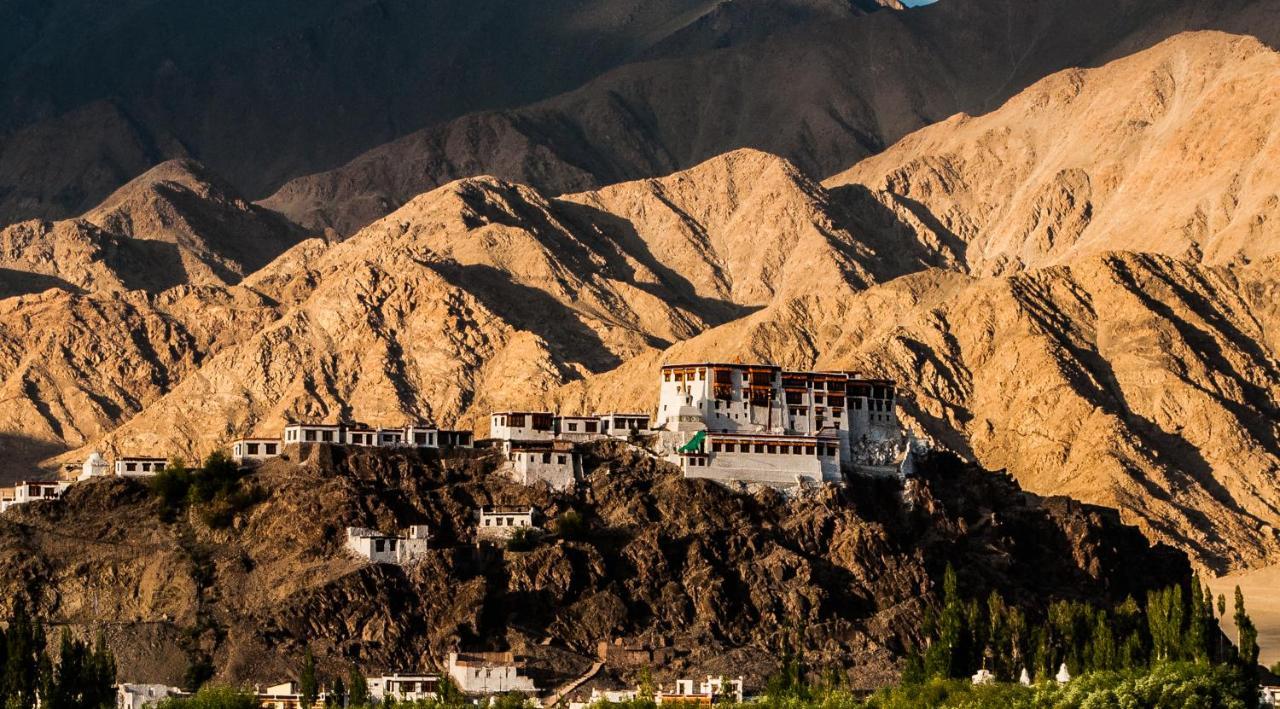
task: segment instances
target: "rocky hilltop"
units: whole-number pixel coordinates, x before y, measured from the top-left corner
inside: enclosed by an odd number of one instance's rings
[[[321,447],[264,464],[238,483],[257,501],[214,528],[199,508],[163,522],[157,500],[140,482],[110,477],[73,485],[62,501],[33,503],[9,512],[0,521],[0,583],[7,605],[24,595],[53,622],[80,632],[103,631],[116,652],[122,675],[137,681],[177,682],[189,662],[211,660],[222,680],[271,682],[295,672],[305,645],[317,654],[322,671],[412,671],[435,667],[450,649],[512,649],[528,657],[538,682],[549,689],[589,667],[599,641],[628,636],[674,647],[676,658],[655,670],[660,680],[679,673],[746,674],[753,685],[777,668],[782,647],[799,646],[812,661],[848,666],[855,686],[873,686],[892,678],[904,649],[916,640],[942,568],[953,564],[967,593],[981,595],[992,589],[1035,613],[1056,597],[1110,603],[1190,576],[1183,554],[1150,544],[1109,510],[1021,493],[1010,479],[939,456],[924,462],[921,477],[904,490],[895,482],[830,487],[790,500],[769,489],[749,493],[680,477],[676,470],[613,442],[592,448],[577,492],[568,496],[516,485],[494,474],[496,460],[477,450],[438,459],[431,453]],[[536,505],[548,521],[574,509],[586,522],[570,539],[553,533],[525,552],[475,547],[473,509],[488,503]],[[413,566],[369,565],[343,551],[344,527],[355,524],[390,531],[411,524],[430,525],[431,553]],[[605,669],[633,682],[626,667]]]

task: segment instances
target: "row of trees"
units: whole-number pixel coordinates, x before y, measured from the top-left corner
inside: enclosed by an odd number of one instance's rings
[[[1131,597],[1109,610],[1081,602],[1063,601],[1052,603],[1044,617],[1033,622],[1023,611],[1006,603],[998,592],[993,591],[984,602],[965,598],[958,592],[956,574],[949,566],[945,572],[941,609],[926,619],[927,648],[909,661],[906,680],[967,677],[983,667],[1004,680],[1016,679],[1024,668],[1036,679],[1049,678],[1062,663],[1073,674],[1146,668],[1156,661],[1235,662],[1251,673],[1258,660],[1257,632],[1246,612],[1242,593],[1236,589],[1234,620],[1240,634],[1234,646],[1219,631],[1218,618],[1226,614],[1226,598],[1219,596],[1215,605],[1211,590],[1193,577],[1187,592],[1180,585],[1149,592],[1143,604]]]
[[[244,471],[223,452],[214,452],[208,456],[199,468],[189,469],[181,459],[172,460],[166,468],[151,479],[152,490],[159,499],[162,519],[172,522],[189,507],[197,508],[203,521],[211,527],[222,528],[229,526],[237,513],[260,501],[264,496],[263,492],[255,487],[242,485]]]
[[[101,638],[91,647],[88,643],[72,637],[68,631],[63,631],[56,661],[47,652],[47,640],[42,626],[31,617],[23,602],[19,599],[7,628],[0,632],[0,667],[0,704],[7,709],[34,709],[37,705],[45,709],[108,709],[115,706],[115,661]]]

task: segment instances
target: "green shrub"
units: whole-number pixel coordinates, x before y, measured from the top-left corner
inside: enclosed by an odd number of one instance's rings
[[[253,695],[245,690],[219,685],[208,685],[203,687],[193,695],[188,697],[169,697],[158,704],[158,709],[257,709],[258,705]]]
[[[588,526],[584,516],[575,510],[570,509],[559,516],[553,523],[552,528],[554,532],[564,539],[571,540],[580,540],[586,537]]]
[[[532,550],[536,545],[536,534],[526,527],[515,528],[507,540],[506,545],[507,550],[513,552],[527,552]]]

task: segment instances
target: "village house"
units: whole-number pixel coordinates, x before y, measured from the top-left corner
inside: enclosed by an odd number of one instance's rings
[[[281,440],[277,438],[241,438],[233,441],[231,445],[231,457],[234,462],[243,465],[260,462],[280,455]]]
[[[378,431],[370,427],[360,425],[342,426],[342,442],[349,446],[368,447],[373,447],[377,445],[377,441]]]
[[[661,368],[659,411],[655,423],[670,461],[679,465],[687,476],[782,485],[810,482],[835,482],[857,467],[855,444],[864,445],[867,440],[896,442],[901,438],[896,415],[894,384],[888,380],[865,379],[848,372],[788,371],[772,364],[672,364]]]
[[[660,687],[655,696],[655,704],[708,705],[721,701],[739,703],[744,702],[743,681],[741,677],[732,680],[708,675],[705,681],[699,683],[692,679],[677,679],[673,691],[663,691]]]
[[[537,530],[534,521],[536,510],[530,506],[513,506],[495,505],[482,507],[478,513],[477,539],[500,540],[507,539],[518,529]]]
[[[371,529],[360,527],[346,527],[346,546],[349,551],[374,563],[407,564],[419,558],[428,551],[429,531],[427,525],[415,525],[407,528],[402,536],[387,535]]]
[[[650,418],[647,414],[629,413],[609,413],[599,415],[601,430],[607,436],[623,440],[630,440],[633,435],[650,434]]]
[[[468,430],[448,430],[442,429],[438,431],[438,446],[443,449],[458,448],[472,448],[474,445],[474,434]]]
[[[153,476],[164,470],[167,465],[167,459],[158,457],[123,457],[116,460],[114,464],[115,475],[119,477],[144,477]]]
[[[513,441],[530,441],[553,440],[555,436],[554,415],[549,412],[496,412],[490,416],[490,437],[508,444]]]
[[[516,482],[525,485],[533,485],[539,482],[547,482],[553,490],[561,491],[572,489],[580,472],[580,459],[574,448],[574,444],[567,441],[535,441],[533,442],[512,442],[507,453],[507,460],[502,469]]]
[[[601,423],[598,417],[590,416],[557,416],[553,420],[555,438],[580,444],[602,439],[605,435],[601,429]]]
[[[38,500],[52,500],[59,499],[71,482],[65,481],[19,481],[12,487],[0,492],[0,512],[4,512],[14,506]]]
[[[285,426],[283,440],[286,445],[309,443],[340,443],[344,442],[342,435],[343,431],[342,426],[335,424],[321,424],[291,423]]]
[[[152,706],[169,697],[184,694],[180,688],[161,684],[146,684],[122,683],[117,686],[117,696],[116,705],[117,709],[143,709]]]
[[[430,427],[410,424],[404,428],[404,433],[403,444],[414,447],[423,448],[434,448],[438,447],[437,438],[437,429]]]
[[[407,675],[393,674],[366,678],[369,695],[373,700],[380,703],[388,701],[401,702],[412,702],[434,700],[438,698],[440,676],[433,674],[417,674]]]
[[[302,709],[302,695],[298,682],[293,680],[255,691],[255,700],[262,709]],[[319,691],[315,699],[314,707],[324,707],[328,700],[327,692]]]
[[[479,652],[465,653],[449,652],[447,670],[449,675],[464,694],[486,696],[511,692],[536,693],[538,690],[531,678],[521,674],[524,663],[516,659],[511,652]]]

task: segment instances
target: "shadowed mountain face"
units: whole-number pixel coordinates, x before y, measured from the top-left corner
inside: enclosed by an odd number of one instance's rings
[[[724,4],[716,0],[493,1],[325,0],[303,3],[243,0],[214,3],[132,0],[107,6],[87,0],[12,0],[4,4],[0,50],[0,224],[28,218],[63,218],[83,211],[150,166],[168,158],[193,157],[202,160],[246,194],[261,195],[290,177],[334,166],[367,149],[426,125],[476,110],[517,106],[573,88],[607,69],[641,56],[679,56],[751,41],[796,24],[858,17],[879,4],[865,0],[754,0]]]
[[[626,65],[567,94],[516,110],[474,114],[424,129],[362,155],[339,169],[290,181],[264,203],[310,228],[333,227],[345,235],[397,208],[414,195],[462,176],[489,174],[557,193],[672,172],[740,147],[753,147],[786,157],[811,175],[829,175],[881,150],[909,132],[959,112],[983,113],[1047,74],[1069,67],[1096,65],[1152,45],[1182,30],[1208,27],[1247,32],[1271,40],[1280,37],[1280,2],[1236,0],[1209,4],[1188,0],[1089,0],[1081,2],[1020,3],[997,0],[946,0],[926,8],[810,25],[783,31],[763,40],[720,50]]]

